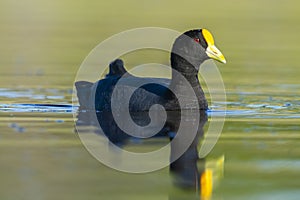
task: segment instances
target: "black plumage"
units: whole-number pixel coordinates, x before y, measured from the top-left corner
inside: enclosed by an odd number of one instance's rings
[[[91,83],[84,81],[80,81],[75,83],[80,106],[80,110],[84,109],[97,111],[98,120],[104,132],[112,142],[118,143],[128,136],[121,130],[113,120],[111,102],[113,90],[115,94],[114,99],[115,103],[113,109],[121,113],[123,110],[128,108],[124,107],[124,97],[129,91],[134,91],[129,101],[129,110],[132,115],[133,120],[138,124],[143,125],[147,125],[150,121],[147,111],[155,104],[159,104],[164,107],[166,111],[175,111],[195,109],[204,110],[208,110],[208,105],[205,96],[198,79],[198,72],[201,64],[210,57],[206,50],[209,46],[209,42],[206,41],[201,29],[186,31],[176,39],[173,45],[171,55],[171,66],[173,70],[171,79],[157,78],[143,78],[134,76],[127,72],[123,64],[123,60],[117,59],[110,64],[108,73],[105,78],[100,80],[95,83]],[[178,117],[171,116],[167,119],[176,119],[175,121],[169,120],[159,134],[172,131],[173,133],[178,127]],[[136,89],[136,84],[146,82],[151,82],[140,87]],[[117,82],[123,87],[114,91]],[[191,87],[195,97],[191,98]],[[134,113],[143,113],[135,116]],[[180,112],[176,113],[179,117]]]

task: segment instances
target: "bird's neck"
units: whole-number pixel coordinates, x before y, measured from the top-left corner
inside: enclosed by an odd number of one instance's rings
[[[184,107],[188,109],[192,109],[197,107],[197,106],[202,110],[207,110],[207,102],[203,91],[199,82],[198,75],[198,70],[193,67],[194,66],[187,66],[186,62],[184,65],[178,66],[181,63],[172,63],[172,68],[175,70],[172,70],[172,80],[170,85],[170,89],[172,90],[176,97],[181,99],[185,103]],[[192,94],[196,96],[197,102],[191,102],[191,98]],[[184,70],[184,68],[188,68],[190,70]]]
[[[172,79],[171,83],[172,89],[178,89],[177,93],[178,92],[185,92],[183,91],[187,88],[186,87],[190,86],[194,88],[198,88],[199,86],[201,89],[197,73],[194,73],[184,74],[177,71],[172,71]],[[185,84],[188,83],[189,85]]]

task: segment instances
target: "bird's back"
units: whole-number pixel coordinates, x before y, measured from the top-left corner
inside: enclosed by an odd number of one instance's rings
[[[163,105],[167,99],[167,95],[169,91],[168,86],[170,82],[170,79],[154,78],[141,78],[133,76],[122,77],[107,77],[97,82],[94,86],[96,87],[95,94],[95,106],[96,110],[110,110],[112,101],[114,104],[114,108],[121,111],[128,108],[124,107],[125,103],[127,103],[123,101],[128,101],[129,105],[129,110],[132,112],[137,112],[148,111],[152,105],[157,104]],[[140,87],[138,86],[142,83],[149,83],[143,85]]]
[[[123,65],[123,60],[118,59],[110,63],[108,74],[102,79],[94,83],[92,83],[85,81],[79,81],[75,83],[80,106],[82,108],[86,108],[99,111],[111,111],[111,102],[114,101],[114,108],[121,111],[128,108],[124,107],[125,97],[128,97],[129,103],[129,110],[132,112],[139,112],[148,111],[153,104],[160,104],[162,105],[169,100],[171,92],[169,91],[168,87],[170,83],[170,79],[160,78],[143,78],[134,76],[127,72]]]

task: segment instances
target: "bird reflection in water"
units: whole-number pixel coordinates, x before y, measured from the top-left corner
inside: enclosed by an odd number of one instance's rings
[[[201,143],[204,135],[204,131],[203,129],[207,121],[207,115],[206,111],[200,111],[200,120],[193,123],[198,123],[198,131],[196,136],[191,144],[185,152],[176,160],[170,164],[170,173],[175,187],[180,190],[180,192],[173,190],[170,192],[169,199],[172,200],[195,199],[210,200],[212,195],[213,189],[217,184],[223,176],[224,159],[223,155],[215,159],[199,158],[199,154],[198,150]],[[179,148],[181,145],[181,141],[171,144],[171,158],[172,156],[172,152]],[[192,111],[186,111],[185,115],[189,120],[189,116],[193,116]]]
[[[194,126],[198,126],[198,131],[193,141],[186,150],[180,157],[170,164],[169,169],[170,173],[170,177],[173,183],[173,189],[170,190],[169,196],[169,200],[200,199],[208,200],[211,198],[214,185],[222,176],[223,172],[223,165],[224,157],[221,157],[215,160],[207,160],[203,158],[200,159],[198,150],[204,133],[203,128],[207,121],[207,115],[206,111],[200,111],[200,120],[196,121],[194,116],[196,111],[191,110],[176,112],[177,111],[168,112],[168,118],[165,127],[151,138],[160,138],[163,140],[173,140],[176,135],[171,133],[176,131],[181,120],[190,120]],[[106,134],[102,136],[108,138],[114,144],[120,147],[124,147],[132,141],[140,140],[139,146],[143,146],[145,144],[142,140],[148,140],[135,137],[127,134],[120,130],[114,123],[112,114],[107,112],[97,112],[97,120],[93,119],[94,112],[83,110],[78,111],[76,126],[81,129],[80,132],[84,130],[90,131],[92,126],[94,134]],[[144,111],[139,113],[131,113],[136,124],[144,125],[149,122],[149,117]],[[172,156],[176,155],[176,151],[182,146],[182,140],[178,140],[171,143],[171,151],[170,160],[173,160]],[[117,135],[111,133],[111,127],[116,127]],[[100,123],[102,130],[98,129],[96,123]],[[155,117],[159,119],[159,113]],[[184,115],[184,119],[180,118]]]

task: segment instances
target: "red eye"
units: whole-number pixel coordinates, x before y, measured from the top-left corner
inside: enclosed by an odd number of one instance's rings
[[[198,44],[199,42],[199,38],[194,38],[194,39]]]

